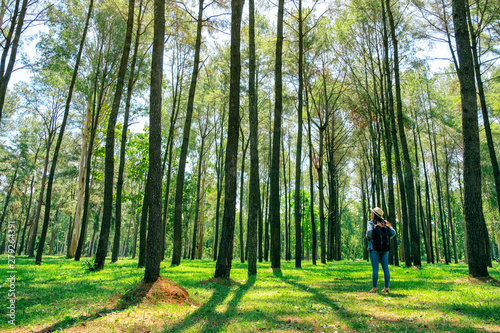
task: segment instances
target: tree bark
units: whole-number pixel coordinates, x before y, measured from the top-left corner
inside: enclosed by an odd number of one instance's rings
[[[279,0],[278,11],[277,34],[275,66],[275,98],[274,119],[273,140],[272,157],[270,175],[269,217],[271,232],[271,268],[277,272],[281,271],[281,264],[280,262],[281,252],[280,209],[279,178],[280,153],[281,133],[283,104],[282,99],[282,61],[283,39],[283,27],[284,5],[284,0]]]
[[[113,204],[114,157],[115,133],[116,122],[121,100],[130,51],[132,36],[135,0],[129,0],[128,9],[128,15],[126,33],[123,52],[120,63],[114,97],[110,114],[109,116],[106,136],[105,157],[104,187],[103,210],[103,214],[100,233],[98,246],[95,260],[94,269],[100,270],[104,268],[105,260],[107,254]]]
[[[82,134],[82,141],[79,166],[78,186],[77,195],[77,205],[75,211],[75,219],[71,233],[71,242],[68,248],[67,254],[67,258],[70,259],[74,258],[76,253],[81,226],[81,222],[85,192],[86,180],[85,182],[86,168],[89,167],[89,163],[86,159],[87,155],[91,123],[91,107],[89,103],[86,114],[86,120]]]
[[[127,93],[125,105],[125,110],[120,148],[120,155],[116,193],[115,216],[115,231],[113,243],[112,258],[112,262],[117,262],[120,251],[121,222],[122,220],[122,194],[124,179],[124,174],[128,126],[130,111],[131,100],[133,89],[135,82],[135,68],[137,59],[140,35],[142,4],[142,0],[141,0],[139,6],[139,17],[137,27],[132,60],[127,88]],[[132,24],[132,29],[134,24],[133,19],[127,22],[127,24]],[[133,7],[132,9],[132,16],[133,14]]]
[[[236,208],[237,176],[237,164],[238,142],[240,123],[239,109],[240,105],[239,97],[240,91],[241,60],[240,47],[240,41],[241,19],[244,0],[231,0],[231,54],[230,77],[230,104],[228,124],[228,136],[225,163],[225,193],[224,212],[222,224],[221,245],[217,261],[215,273],[214,277],[229,279],[233,254],[233,246]]]
[[[452,4],[457,53],[460,65],[457,73],[459,78],[462,104],[462,126],[464,154],[463,158],[464,190],[464,210],[466,229],[467,251],[468,255],[469,275],[473,277],[484,277],[489,276],[487,268],[490,260],[488,235],[483,214],[481,192],[481,178],[479,128],[478,122],[476,92],[473,63],[466,17],[466,5],[464,0],[453,0]]]
[[[262,249],[261,245],[262,237],[262,226],[260,223],[259,234],[259,246],[257,238],[257,228],[261,214],[259,170],[258,139],[258,113],[257,100],[256,77],[255,22],[255,7],[254,0],[249,0],[249,117],[250,139],[250,166],[248,219],[247,232],[248,262],[248,276],[257,275],[257,255],[262,261]]]
[[[165,1],[161,0],[154,0],[154,32],[151,71],[150,105],[149,156],[150,197],[149,206],[149,219],[147,243],[147,251],[144,280],[145,283],[154,283],[160,275],[160,265],[162,258],[163,243],[162,208],[162,164],[161,143],[162,135],[161,131],[162,113],[162,88],[163,66],[164,43],[165,29]]]

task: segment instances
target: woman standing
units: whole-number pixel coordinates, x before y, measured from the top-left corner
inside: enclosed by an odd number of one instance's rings
[[[383,219],[384,212],[378,207],[371,209],[370,219],[368,222],[366,236],[369,240],[368,249],[370,253],[370,259],[372,267],[372,279],[373,287],[369,292],[374,294],[377,290],[379,263],[381,264],[384,274],[384,282],[385,286],[382,292],[389,292],[390,274],[388,265],[390,245],[390,239],[396,235],[396,231],[392,227],[391,223]]]

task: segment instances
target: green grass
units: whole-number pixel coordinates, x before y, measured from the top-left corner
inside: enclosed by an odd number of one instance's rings
[[[334,332],[365,332],[369,331],[408,332],[444,331],[462,332],[483,331],[500,332],[500,286],[496,283],[485,283],[467,279],[467,265],[424,265],[421,270],[391,267],[391,291],[390,295],[366,293],[371,287],[371,268],[369,263],[340,261],[316,266],[304,261],[302,270],[294,269],[294,262],[282,262],[282,276],[273,275],[268,263],[258,264],[258,277],[248,280],[245,264],[234,261],[231,273],[232,283],[224,285],[214,282],[200,283],[213,277],[215,262],[183,260],[181,266],[171,268],[169,261],[161,264],[161,275],[184,287],[189,293],[192,302],[182,303],[153,302],[149,299],[132,298],[134,289],[142,280],[144,270],[136,268],[137,260],[123,259],[113,265],[108,260],[102,272],[88,272],[83,263],[58,257],[45,257],[42,266],[34,266],[34,260],[21,257],[16,258],[16,326],[9,325],[6,318],[7,296],[7,257],[0,256],[2,277],[1,292],[4,303],[0,305],[0,331],[19,332],[39,332],[48,327],[59,332]],[[500,280],[500,265],[496,263],[488,270],[493,278]],[[380,271],[379,286],[383,286],[383,275]]]

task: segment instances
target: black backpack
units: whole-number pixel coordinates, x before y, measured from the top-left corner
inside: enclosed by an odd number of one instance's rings
[[[379,252],[386,252],[390,250],[390,231],[388,227],[382,228],[377,226],[373,228],[372,237],[372,243],[374,250],[378,251]]]

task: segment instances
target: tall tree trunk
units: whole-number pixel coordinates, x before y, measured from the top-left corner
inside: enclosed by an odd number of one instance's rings
[[[191,260],[194,260],[196,257],[196,251],[198,240],[197,242],[198,228],[200,223],[199,219],[200,203],[201,200],[200,195],[201,184],[202,166],[203,160],[206,135],[204,130],[201,135],[202,139],[198,163],[198,172],[197,179],[196,196],[195,217],[194,222],[192,239],[193,239],[192,245],[191,256]]]
[[[32,202],[33,193],[35,176],[35,170],[34,172],[31,180],[30,187],[30,195],[27,214],[24,227],[20,245],[19,246],[18,254],[21,255],[23,247],[24,247],[24,242],[26,233],[26,229],[28,225],[30,218]],[[40,146],[39,146],[36,151],[34,160],[33,165],[36,166],[36,163],[38,159],[39,149],[40,151]]]
[[[42,177],[35,214],[30,230],[28,242],[27,247],[28,257],[31,258],[35,257],[34,252],[38,229],[39,217],[40,219],[42,205],[44,204],[43,197],[45,193],[45,189],[47,176],[47,172],[49,163],[50,155],[50,151],[53,141],[55,134],[55,119],[50,122],[54,126],[49,126],[47,138],[46,143],[46,152],[44,162],[44,167]]]
[[[16,0],[14,12],[11,18],[11,23],[9,31],[3,43],[3,51],[0,63],[0,125],[8,85],[14,66],[20,41],[20,36],[24,30],[23,27],[28,5],[28,0],[23,0],[20,9],[19,6],[20,1]],[[6,64],[8,55],[10,60]]]
[[[83,33],[71,81],[66,102],[64,114],[61,126],[55,148],[50,171],[48,179],[46,195],[45,206],[44,219],[41,236],[36,257],[36,264],[40,266],[42,258],[43,250],[48,227],[50,216],[52,193],[52,189],[58,157],[64,134],[70,107],[74,87],[76,83],[77,76],[85,41],[92,12],[94,1],[90,0],[90,3]]]
[[[81,220],[85,193],[86,177],[85,179],[86,172],[86,168],[89,167],[89,162],[86,160],[87,154],[91,123],[91,106],[89,102],[86,114],[86,120],[82,134],[82,141],[79,166],[78,186],[77,195],[77,205],[75,211],[75,221],[71,233],[71,242],[68,248],[67,254],[67,258],[70,259],[74,258],[76,253],[81,225]]]
[[[259,221],[259,216],[262,216],[261,211],[259,169],[258,140],[258,117],[256,77],[255,22],[255,7],[254,0],[249,0],[249,103],[250,155],[249,199],[247,233],[248,261],[248,276],[257,275],[257,260],[262,261],[262,225]],[[257,237],[257,227],[259,224],[259,237]]]
[[[500,213],[500,171],[497,159],[493,140],[491,130],[488,111],[481,73],[481,66],[478,54],[478,35],[473,26],[470,11],[470,6],[467,4],[466,6],[469,30],[470,32],[472,52],[474,66],[474,70],[477,86],[483,119],[484,131],[486,136],[488,149],[492,166],[497,197],[497,205]]]
[[[282,156],[283,178],[284,192],[285,214],[284,236],[285,254],[285,260],[288,261],[289,259],[288,255],[289,251],[288,244],[289,234],[288,229],[289,231],[288,224],[288,211],[289,213],[288,206],[289,206],[288,187],[286,172],[286,165],[287,159],[285,156],[285,146],[283,136],[281,137],[282,143],[281,142],[282,148]]]
[[[385,150],[388,176],[388,188],[389,192],[388,205],[389,210],[388,215],[388,220],[393,223],[393,227],[397,232],[395,200],[393,178],[392,157],[392,147],[394,147],[395,163],[396,172],[399,184],[403,182],[403,178],[401,171],[398,142],[396,132],[394,113],[394,101],[392,87],[392,82],[389,61],[389,54],[388,37],[386,17],[386,13],[384,4],[384,0],[381,0],[381,5],[383,17],[383,32],[384,54],[384,67],[386,78],[386,86],[387,102],[385,106],[386,115],[384,118],[384,124],[387,140],[387,145]],[[391,243],[391,260],[395,266],[399,266],[398,245],[398,237],[394,237]],[[400,200],[406,205],[406,195],[403,195]],[[408,243],[407,233],[403,235],[403,241]],[[406,209],[403,210],[404,214],[403,219],[406,219]]]
[[[281,265],[280,261],[281,253],[280,208],[279,179],[280,149],[281,137],[282,115],[283,106],[282,97],[282,60],[283,38],[283,28],[284,0],[279,0],[278,11],[277,34],[275,68],[275,100],[274,119],[273,140],[272,157],[270,175],[269,217],[271,230],[271,267],[277,272],[281,271]]]
[[[324,136],[324,132],[325,130],[322,126],[319,130],[319,145],[320,147],[318,160],[318,164],[316,167],[318,175],[319,195],[319,203],[320,225],[320,235],[321,257],[321,263],[326,264],[326,247],[325,222],[324,201],[325,203],[324,194],[324,179],[323,174]]]
[[[91,125],[91,130],[86,160],[88,163],[86,170],[85,181],[85,190],[83,208],[80,236],[79,236],[77,248],[75,255],[75,261],[79,261],[83,252],[86,242],[86,236],[89,212],[90,192],[90,181],[92,162],[91,162],[93,153],[94,145],[99,123],[101,110],[103,109],[105,88],[105,82],[108,75],[108,69],[106,66],[101,77],[101,86],[98,99],[96,104],[97,91],[99,83],[98,84],[99,70],[96,71],[93,93],[94,99],[92,108]],[[99,66],[102,60],[102,50],[104,46],[102,42],[99,57]]]
[[[404,163],[404,182],[407,198],[408,218],[407,223],[409,224],[411,243],[411,256],[413,260],[413,264],[419,268],[421,265],[419,236],[415,219],[416,215],[415,204],[415,195],[414,182],[411,162],[404,127],[403,118],[401,89],[399,67],[398,40],[396,35],[394,19],[390,5],[390,0],[386,0],[387,6],[387,11],[390,27],[393,46],[395,83],[397,112],[397,116]],[[406,248],[406,251],[410,252],[410,248]]]
[[[156,281],[160,275],[160,265],[162,258],[163,243],[162,208],[162,162],[161,145],[162,133],[161,129],[162,117],[162,88],[163,66],[164,43],[165,31],[165,1],[161,0],[154,0],[154,32],[151,71],[150,105],[149,156],[150,194],[149,207],[149,219],[147,244],[147,251],[144,280],[145,283],[152,283]]]
[[[174,266],[180,265],[182,250],[182,209],[185,173],[185,169],[187,157],[194,104],[195,93],[199,69],[203,19],[203,4],[204,0],[199,0],[197,24],[197,29],[194,60],[188,99],[181,151],[180,155],[177,175],[175,203],[174,211],[173,250],[172,261],[171,265]]]
[[[240,251],[240,259],[241,263],[245,262],[244,238],[243,223],[243,204],[245,199],[244,194],[244,179],[245,167],[246,153],[250,142],[250,138],[245,142],[245,137],[241,126],[240,125],[242,148],[241,173],[240,176],[240,201],[239,224],[239,229]]]
[[[137,27],[132,60],[127,88],[127,92],[125,106],[124,122],[123,122],[121,142],[120,147],[120,155],[116,193],[115,216],[115,231],[113,243],[112,258],[112,262],[117,262],[120,251],[121,222],[122,220],[122,194],[124,179],[125,158],[126,154],[127,135],[130,111],[131,100],[133,89],[135,82],[135,68],[137,60],[141,25],[142,1],[141,0],[139,6],[138,22]],[[131,24],[133,28],[133,19],[126,23]],[[132,10],[132,16],[133,14],[133,8],[128,10]]]
[[[451,158],[449,153],[447,143],[445,139],[445,154],[446,158],[445,171],[445,182],[447,202],[448,225],[451,232],[452,242],[454,257],[454,263],[458,265],[458,258],[457,253],[456,240],[454,226],[452,215],[450,197],[451,197],[450,190],[450,185],[449,181],[450,177],[450,172]]]
[[[434,169],[436,181],[436,188],[438,204],[439,214],[439,219],[441,227],[441,233],[443,242],[443,246],[445,261],[446,265],[450,263],[450,258],[447,246],[446,245],[447,240],[446,236],[446,232],[444,218],[444,214],[442,204],[441,179],[440,175],[437,150],[436,129],[434,128],[432,132],[434,137],[431,136],[431,131],[428,118],[427,117],[427,121],[429,140],[431,148],[431,155],[433,162]],[[436,240],[436,249],[438,249],[439,242],[437,237]]]
[[[243,5],[244,0],[231,0],[231,47],[230,84],[230,104],[228,124],[228,136],[225,163],[225,191],[224,212],[222,224],[221,246],[219,252],[214,276],[217,278],[224,278],[229,279],[233,254],[233,247],[235,220],[237,183],[237,166],[238,142],[240,123],[239,109],[240,105],[239,97],[240,91],[241,60],[240,47],[240,39],[241,21]]]
[[[316,265],[317,255],[317,234],[314,209],[314,189],[313,166],[313,156],[312,145],[311,122],[311,118],[308,105],[308,100],[307,89],[306,92],[306,108],[308,119],[308,135],[309,157],[309,172],[310,194],[310,209],[311,227],[312,233],[311,237],[312,239],[311,243],[312,251],[312,261],[313,265]]]
[[[163,210],[163,218],[162,222],[163,226],[163,244],[162,257],[164,260],[166,241],[167,219],[169,208],[170,191],[173,160],[174,133],[180,109],[180,105],[183,89],[183,77],[184,69],[182,66],[178,71],[176,76],[175,85],[173,88],[174,93],[173,94],[172,113],[170,121],[169,133],[168,135],[166,153],[168,149],[168,165],[167,169],[165,195]],[[172,71],[172,81],[174,81],[174,74]]]
[[[299,0],[298,8],[299,42],[298,69],[298,77],[299,81],[298,92],[298,109],[297,111],[298,115],[297,124],[298,128],[297,137],[297,146],[295,162],[296,163],[295,178],[294,216],[295,224],[295,268],[301,268],[302,247],[301,224],[302,219],[300,206],[301,196],[301,187],[302,145],[302,140],[303,122],[302,118],[303,112],[303,52],[304,54],[303,45],[303,29],[302,6],[302,0]]]
[[[220,209],[220,205],[223,187],[224,170],[223,169],[223,150],[224,132],[223,127],[225,116],[225,107],[223,107],[223,113],[221,118],[221,122],[219,142],[216,142],[216,166],[217,182],[216,186],[217,188],[216,211],[215,227],[214,246],[214,253],[213,260],[216,261],[218,256],[219,244],[219,231]]]
[[[460,82],[462,106],[462,127],[464,154],[463,158],[464,186],[464,211],[466,227],[467,251],[468,255],[469,275],[473,277],[482,277],[489,276],[487,267],[490,261],[488,234],[482,209],[481,186],[480,148],[476,93],[473,63],[466,17],[466,5],[464,0],[453,0],[452,4],[457,53],[460,65],[457,73]]]
[[[128,63],[132,37],[135,0],[129,0],[128,9],[128,15],[126,33],[122,57],[120,63],[114,97],[111,110],[109,117],[106,136],[105,157],[104,187],[103,210],[103,214],[100,233],[98,246],[95,260],[94,269],[100,270],[104,268],[105,261],[108,250],[108,245],[111,222],[113,203],[114,157],[115,133],[115,127],[123,90]]]
[[[147,242],[148,222],[150,202],[150,193],[151,183],[150,176],[148,171],[147,179],[146,179],[143,203],[141,211],[140,227],[139,234],[139,253],[138,268],[141,268],[145,266],[147,249]]]

